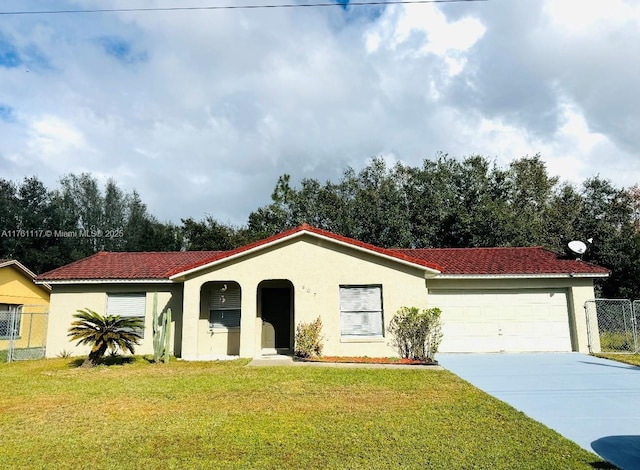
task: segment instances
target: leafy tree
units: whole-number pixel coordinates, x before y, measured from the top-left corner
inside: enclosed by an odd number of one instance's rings
[[[18,229],[18,202],[16,185],[12,182],[0,178],[0,230],[8,232]],[[0,258],[15,258],[16,238],[8,236],[4,236],[0,238]]]
[[[576,221],[577,232],[584,239],[592,238],[592,242],[585,258],[612,270],[611,276],[607,280],[598,283],[603,297],[627,297],[637,298],[640,294],[638,270],[636,266],[640,263],[640,253],[638,249],[638,241],[633,219],[634,209],[632,194],[628,191],[614,187],[610,181],[597,177],[587,179],[583,184],[581,212]]]
[[[216,221],[213,217],[209,216],[203,221],[197,222],[192,218],[182,219],[181,233],[184,238],[183,244],[186,251],[203,250],[229,250],[241,245],[246,242],[243,231]]]
[[[250,214],[248,220],[248,231],[253,239],[259,239],[268,237],[292,227],[293,225],[289,203],[294,196],[293,191],[290,185],[290,175],[284,174],[279,177],[271,197],[273,202],[266,207],[260,208]]]
[[[164,224],[159,222],[151,215],[147,211],[146,204],[143,203],[138,193],[134,190],[130,196],[127,210],[126,221],[124,228],[124,251],[175,251],[180,250],[182,243],[182,234],[180,230],[172,224]]]
[[[73,224],[73,229],[94,232],[104,229],[104,199],[97,180],[90,173],[83,173],[79,175],[71,174],[67,175],[60,180],[62,199],[65,203],[65,209],[68,213],[69,225]],[[104,249],[103,244],[105,238],[92,236],[78,237],[75,241],[81,252],[90,254]]]
[[[352,224],[349,235],[362,241],[385,247],[394,247],[407,246],[411,244],[411,226],[406,216],[408,209],[401,186],[398,182],[398,169],[388,169],[385,162],[382,158],[375,158],[369,165],[356,175],[348,172],[343,180],[351,195],[348,206]]]
[[[510,165],[508,176],[511,184],[510,202],[512,206],[512,231],[509,242],[513,245],[525,246],[535,244],[543,244],[550,239],[547,233],[548,219],[547,208],[559,179],[548,175],[545,164],[538,155],[531,157],[525,157],[514,161]]]
[[[103,225],[102,230],[107,231],[112,235],[118,235],[122,232],[122,236],[115,236],[103,238],[102,249],[108,251],[119,251],[123,250],[125,245],[124,234],[124,228],[126,220],[127,209],[129,202],[129,198],[117,185],[113,179],[109,179],[106,183],[103,202]]]
[[[134,354],[134,347],[140,343],[144,326],[144,322],[141,318],[124,317],[109,315],[103,316],[87,308],[79,311],[73,317],[77,319],[72,322],[68,335],[73,341],[78,340],[77,345],[91,345],[91,351],[83,363],[82,367],[92,367],[98,364],[109,348],[113,353],[119,349]]]

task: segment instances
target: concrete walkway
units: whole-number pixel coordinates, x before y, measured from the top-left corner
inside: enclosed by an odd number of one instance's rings
[[[436,365],[414,365],[392,364],[348,363],[309,362],[301,361],[294,361],[293,357],[284,355],[274,355],[270,356],[263,356],[259,358],[255,358],[247,365],[256,367],[275,366],[291,366],[314,367],[354,368],[367,368],[378,369],[382,368],[391,369],[418,369],[443,370],[443,367]]]
[[[640,469],[640,368],[579,353],[539,353],[535,354],[438,354],[437,359],[441,365],[475,386],[512,406],[590,451],[595,452],[605,459],[626,470]]]

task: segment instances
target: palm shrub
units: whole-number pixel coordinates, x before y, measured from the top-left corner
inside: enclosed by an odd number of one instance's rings
[[[415,307],[401,307],[390,322],[388,330],[394,337],[392,344],[396,347],[403,358],[414,359],[433,362],[442,338],[440,316],[442,311],[438,308],[433,308],[421,310]]]
[[[134,355],[134,346],[138,345],[142,337],[142,331],[144,327],[144,320],[139,318],[125,317],[109,315],[103,316],[87,308],[77,311],[68,333],[72,340],[78,340],[77,345],[92,345],[91,351],[83,363],[82,367],[92,367],[98,364],[109,348],[113,352],[119,350],[126,350]]]
[[[316,320],[310,323],[299,323],[296,328],[295,343],[295,356],[305,358],[319,356],[322,354],[323,345],[322,342],[323,337],[321,334],[322,322],[319,316]]]

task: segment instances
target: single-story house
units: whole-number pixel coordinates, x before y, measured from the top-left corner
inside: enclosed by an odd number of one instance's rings
[[[49,305],[51,287],[47,283],[34,284],[36,275],[17,260],[9,259],[0,259],[0,351],[11,348],[21,348],[42,347],[46,335],[47,319],[46,315]]]
[[[52,357],[64,350],[80,355],[89,351],[70,343],[66,333],[77,309],[89,308],[97,312],[144,317],[147,331],[138,352],[145,355],[152,352],[151,332],[153,295],[157,292],[159,310],[172,309],[173,354],[187,360],[203,360],[234,356],[249,357],[293,350],[296,325],[322,318],[325,354],[345,356],[397,356],[387,329],[391,318],[402,306],[441,307],[443,336],[440,352],[564,351],[588,351],[584,301],[594,298],[593,279],[608,276],[608,270],[579,260],[563,258],[544,248],[397,249],[381,248],[304,224],[304,225],[230,251],[159,252],[103,252],[40,275],[36,281],[52,285],[47,355]]]

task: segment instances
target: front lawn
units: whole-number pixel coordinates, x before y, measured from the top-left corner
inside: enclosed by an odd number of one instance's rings
[[[466,383],[447,371],[305,367],[245,367],[246,361],[197,363],[175,362],[153,365],[140,358],[128,364],[79,369],[71,358],[0,364],[0,437],[0,467],[7,468],[305,468],[410,468],[451,469],[455,468],[536,469],[608,468],[595,456],[519,412]]]
[[[593,355],[595,356],[620,362],[637,366],[640,366],[640,354],[622,354],[602,353],[598,353]]]

